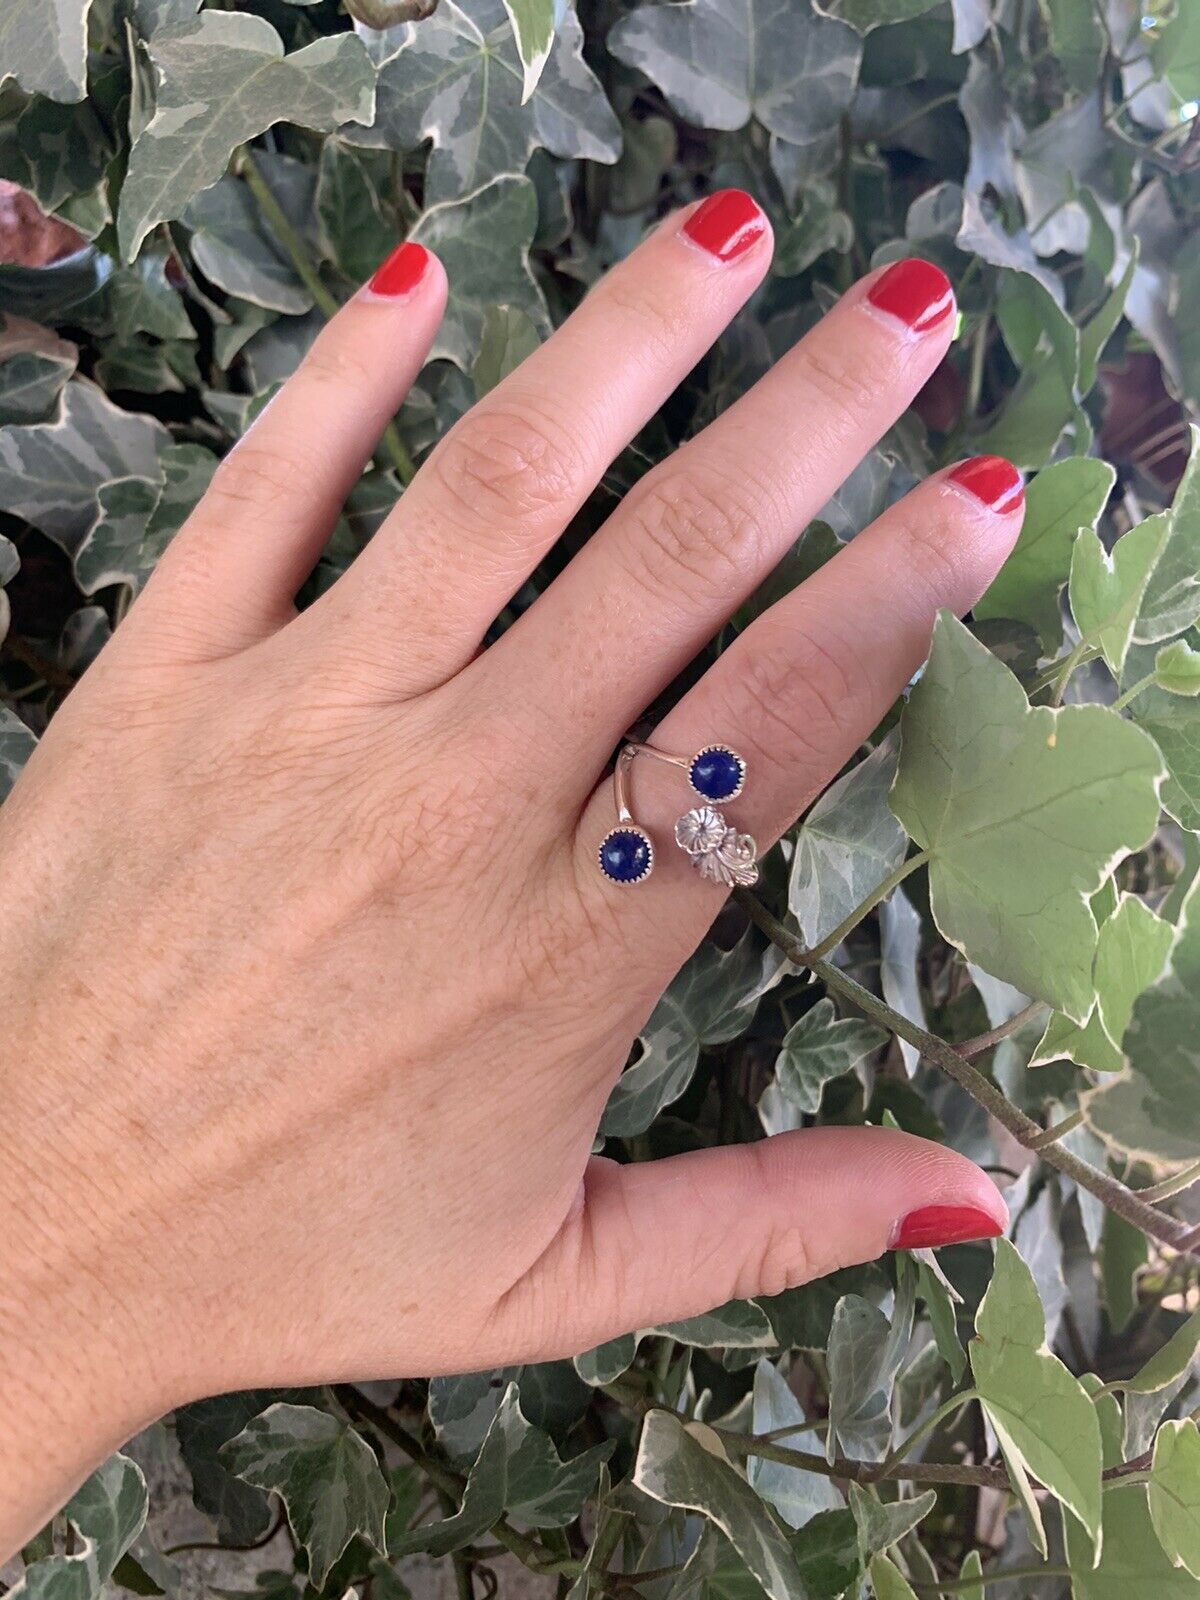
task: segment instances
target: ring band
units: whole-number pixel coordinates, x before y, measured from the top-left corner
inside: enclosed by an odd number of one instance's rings
[[[754,884],[758,877],[756,841],[729,824],[717,805],[737,798],[745,787],[747,768],[745,760],[728,745],[713,743],[690,756],[676,755],[649,744],[630,741],[624,744],[614,766],[613,789],[617,823],[601,840],[598,850],[599,871],[612,882],[622,887],[644,882],[654,869],[655,851],[652,836],[634,819],[629,803],[629,770],[640,754],[685,770],[692,790],[703,802],[682,815],[675,824],[674,839],[703,878],[727,886]]]

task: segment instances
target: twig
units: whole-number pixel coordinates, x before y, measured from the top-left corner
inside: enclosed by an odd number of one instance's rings
[[[1028,1023],[1050,1010],[1043,1002],[1033,1001],[1007,1021],[991,1029],[954,1046],[960,1056],[970,1059],[984,1052],[1018,1032]]]
[[[1183,1191],[1200,1180],[1200,1160],[1156,1185],[1135,1191],[1144,1202],[1153,1203],[1169,1198]]]
[[[38,675],[47,686],[66,692],[72,688],[77,680],[73,675],[52,661],[18,635],[10,634],[3,640],[3,651]]]
[[[980,1576],[942,1580],[935,1582],[915,1582],[910,1585],[916,1593],[937,1596],[942,1594],[967,1592],[982,1585],[1028,1579],[1072,1577],[1072,1572],[1069,1567],[1060,1565],[1030,1565],[984,1573]]]
[[[840,970],[825,961],[813,958],[778,918],[748,890],[736,887],[732,894],[755,923],[795,966],[808,966],[826,987],[839,993],[870,1018],[916,1048],[922,1057],[945,1073],[979,1103],[1025,1147],[1062,1172],[1143,1233],[1183,1253],[1200,1255],[1194,1230],[1146,1202],[1131,1189],[1056,1143],[1038,1149],[1047,1132],[1017,1107],[955,1048],[904,1017]]]
[[[303,240],[292,226],[269,186],[258,171],[246,147],[242,146],[234,153],[231,169],[246,183],[270,229],[323,316],[330,321],[341,309],[339,303],[322,280],[310,258]],[[415,474],[415,466],[394,422],[390,421],[383,431],[382,442],[402,483],[407,486]]]
[[[184,1542],[165,1548],[161,1553],[166,1557],[173,1557],[182,1553],[196,1551],[237,1552],[252,1552],[263,1548],[273,1541],[286,1524],[286,1514],[281,1510],[276,1518],[261,1537],[251,1543],[238,1545],[201,1540]]]

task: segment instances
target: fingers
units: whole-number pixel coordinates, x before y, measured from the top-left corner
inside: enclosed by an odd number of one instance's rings
[[[577,752],[582,769],[599,758],[763,578],[875,442],[901,413],[944,355],[954,324],[953,293],[943,273],[926,262],[906,259],[861,282],[759,383],[704,431],[640,481],[607,524],[489,655],[489,669],[532,688],[508,698],[533,700],[551,724],[552,734]],[[553,697],[535,697],[538,684],[554,683]]]
[[[200,506],[168,550],[153,581],[152,592],[161,603],[171,589],[209,648],[234,650],[273,630],[290,616],[292,598],[312,568],[346,498],[424,362],[445,306],[446,278],[440,263],[416,242],[402,244],[320,333],[301,365],[222,462]]]
[[[600,283],[559,330],[463,418],[433,452],[395,510],[347,575],[305,617],[302,623],[374,668],[383,693],[413,691],[443,681],[473,656],[489,624],[554,542],[615,457],[683,379],[764,276],[770,256],[770,230],[762,211],[741,191],[724,191],[666,223]]]
[[[533,1359],[579,1352],[625,1332],[697,1315],[733,1299],[773,1295],[842,1267],[874,1259],[890,1247],[918,1248],[1000,1235],[1008,1221],[1005,1203],[990,1179],[966,1158],[943,1146],[891,1129],[823,1128],[646,1163],[623,1165],[595,1158],[588,1167],[582,1203],[528,1276],[510,1291],[502,1310],[512,1343]]]
[[[732,745],[747,762],[745,789],[728,807],[729,821],[754,835],[763,850],[831,780],[882,718],[926,655],[933,623],[942,606],[964,614],[989,584],[1016,539],[1024,511],[1020,474],[1006,461],[986,456],[962,464],[918,487],[746,630],[652,734],[652,743],[669,751],[690,754],[714,742]],[[637,762],[635,818],[662,842],[652,876],[621,901],[620,919],[626,933],[644,933],[668,973],[689,952],[726,891],[702,881],[671,841],[673,822],[692,803],[678,773],[649,761]],[[593,796],[583,818],[576,850],[577,869],[591,885],[592,896],[607,900],[625,892],[606,882],[595,865],[598,843],[614,822],[612,795],[606,783]],[[679,915],[681,903],[696,907],[695,918]]]

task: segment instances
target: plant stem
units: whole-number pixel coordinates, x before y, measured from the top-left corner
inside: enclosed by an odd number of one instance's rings
[[[980,1577],[940,1580],[936,1583],[916,1582],[912,1586],[918,1594],[939,1595],[949,1593],[963,1593],[982,1585],[1029,1579],[1071,1577],[1072,1573],[1069,1567],[1058,1565],[1032,1565],[985,1573]]]
[[[810,965],[837,947],[854,928],[910,874],[925,864],[929,858],[929,851],[920,851],[907,859],[876,886],[864,901],[859,905],[830,933],[805,953],[803,964]]]
[[[916,1427],[889,1452],[883,1463],[883,1467],[890,1468],[903,1462],[915,1445],[930,1434],[948,1417],[979,1396],[975,1389],[967,1389],[952,1396],[945,1402],[925,1421]]]
[[[722,1442],[744,1455],[775,1461],[829,1478],[851,1481],[864,1485],[883,1480],[1007,1489],[1009,1481],[1004,1467],[977,1466],[953,1463],[875,1463],[839,1458],[830,1463],[823,1455],[791,1449],[767,1442],[760,1436],[738,1434],[714,1427]]]
[[[981,1054],[1016,1033],[1027,1024],[1049,1009],[1043,1002],[1034,1001],[1003,1023],[994,1028],[973,1037],[954,1046],[960,1056],[969,1059]]]
[[[1155,682],[1156,673],[1152,671],[1118,696],[1109,709],[1115,712],[1120,712],[1140,693]]]
[[[1144,1202],[1153,1203],[1169,1198],[1200,1180],[1200,1159],[1178,1173],[1155,1185],[1135,1191]]]
[[[270,188],[258,171],[247,148],[241,145],[233,156],[232,167],[235,174],[243,179],[254,198],[268,226],[318,308],[328,321],[340,311],[340,305],[323,281],[310,258],[304,241],[294,229]],[[382,433],[382,443],[401,482],[407,486],[415,474],[415,466],[394,422],[390,421]]]
[[[1050,680],[1055,684],[1049,704],[1057,709],[1061,704],[1071,677],[1076,668],[1081,664],[1092,648],[1087,639],[1082,637],[1060,664],[1055,678]]]
[[[1071,659],[1069,655],[1053,663],[1033,680],[1027,692],[1030,698],[1056,682]],[[1090,645],[1076,661],[1072,663],[1071,670],[1076,666],[1095,659],[1100,653],[1096,648]]]
[[[1044,1131],[1031,1147],[1040,1153],[1082,1124],[1085,1118],[1082,1110],[1077,1110]]]
[[[953,1046],[910,1021],[839,969],[805,951],[784,924],[748,890],[736,887],[732,894],[756,924],[796,966],[808,966],[825,985],[847,999],[866,1015],[919,1050],[921,1056],[953,1079],[1023,1145],[1087,1190],[1140,1231],[1182,1253],[1200,1256],[1200,1245],[1192,1228],[1152,1206],[1120,1182],[1056,1143],[1038,1149],[1047,1132],[1017,1107]]]

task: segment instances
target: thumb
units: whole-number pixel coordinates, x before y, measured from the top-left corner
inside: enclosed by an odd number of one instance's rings
[[[507,1309],[547,1331],[552,1322],[555,1354],[576,1354],[625,1332],[697,1315],[733,1299],[773,1295],[849,1265],[872,1260],[889,1248],[919,1248],[998,1236],[1007,1224],[1006,1204],[991,1179],[966,1158],[936,1143],[894,1130],[871,1128],[823,1128],[777,1135],[762,1141],[626,1166],[594,1157],[587,1170],[581,1203],[530,1274],[511,1295],[533,1300]]]

